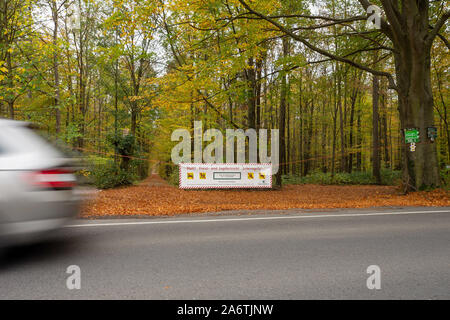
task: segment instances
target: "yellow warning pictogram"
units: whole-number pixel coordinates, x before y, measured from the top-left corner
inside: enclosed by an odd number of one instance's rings
[[[249,172],[248,175],[248,179],[250,180],[254,179],[254,173],[253,172]]]
[[[200,175],[200,179],[206,179],[206,173],[202,173],[201,171]]]
[[[187,175],[187,179],[192,180],[194,179],[194,174],[192,172],[188,172]]]
[[[259,174],[259,179],[265,179],[266,176],[264,175],[266,174],[260,173]]]

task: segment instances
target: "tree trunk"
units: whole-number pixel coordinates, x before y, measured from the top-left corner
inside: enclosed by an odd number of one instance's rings
[[[401,129],[412,128],[418,128],[420,141],[417,145],[415,152],[411,152],[404,142],[402,147],[403,174],[405,191],[411,191],[432,188],[440,185],[440,179],[438,169],[437,151],[436,144],[431,142],[427,136],[427,127],[434,126],[433,96],[431,82],[431,48],[435,35],[430,34],[429,16],[429,1],[421,1],[417,3],[407,3],[404,9],[403,32],[403,37],[395,42],[395,67],[397,78],[397,87]]]
[[[117,139],[118,135],[118,60],[117,58],[115,62],[114,83],[114,138]],[[114,150],[114,163],[117,164],[119,160],[118,161],[118,156],[117,147],[115,147]],[[115,40],[117,44],[117,29],[115,32]]]
[[[383,139],[384,161],[384,167],[389,169],[390,165],[389,144],[388,130],[387,113],[387,108],[386,93],[384,89],[384,86],[382,86],[381,95],[381,106],[382,110],[381,115],[381,119],[382,133]]]
[[[381,184],[381,174],[380,169],[381,165],[380,156],[379,130],[378,128],[379,126],[379,77],[374,75],[373,78],[373,83],[372,102],[373,106],[372,129],[372,157],[373,175],[375,179],[377,184]]]
[[[327,171],[327,160],[326,155],[327,137],[327,125],[325,120],[326,116],[325,114],[326,110],[327,102],[324,98],[322,108],[322,114],[321,119],[322,123],[321,138],[321,155],[322,159],[321,170],[324,173],[328,172]]]
[[[354,120],[355,108],[357,97],[359,93],[359,87],[355,87],[352,91],[351,98],[351,104],[349,128],[349,144],[348,146],[350,150],[349,157],[348,155],[347,172],[351,173],[353,169],[353,153],[354,155],[353,148],[354,141],[353,136],[353,132]],[[362,74],[360,73],[356,73],[360,76]]]
[[[309,172],[311,167],[311,147],[313,136],[313,129],[314,109],[314,101],[312,98],[311,102],[311,106],[309,118],[307,139],[305,148],[306,148],[304,169],[303,176],[307,176]]]
[[[359,103],[359,107],[357,113],[357,146],[358,150],[356,156],[356,169],[359,173],[362,169],[362,138],[361,119],[361,103]]]
[[[6,54],[6,58],[8,73],[7,71],[8,85],[9,88],[12,92],[13,86],[13,71],[12,73],[13,69],[12,63],[11,54],[8,50]],[[7,98],[7,102],[9,114],[10,119],[14,120],[15,117],[14,102],[15,99],[12,97]]]
[[[135,102],[132,102],[131,119],[131,135],[135,136],[136,135],[137,119],[137,107]]]
[[[435,143],[431,143],[427,137],[427,127],[434,127],[433,98],[431,84],[431,63],[429,51],[424,52],[421,47],[403,49],[402,55],[396,54],[396,69],[398,81],[398,93],[400,120],[402,129],[411,128],[419,128],[420,141],[417,145],[415,152],[411,152],[404,142],[402,150],[403,174],[405,187],[405,191],[410,191],[419,190],[436,187],[440,185],[440,181],[438,169],[437,151]],[[402,133],[402,141],[405,142],[403,131]]]
[[[282,174],[285,161],[285,118],[287,98],[287,74],[284,69],[281,73],[280,105],[279,126],[280,137],[279,150],[280,165],[276,176],[276,186],[281,187],[282,183]],[[284,57],[288,57],[288,49],[289,41],[286,37],[282,39],[283,49],[283,53]]]
[[[10,119],[14,120],[15,116],[14,107],[14,102],[12,100],[8,100],[7,105],[8,103],[8,107],[9,115]]]
[[[285,157],[286,161],[286,165],[284,166],[285,170],[284,174],[289,174],[290,170],[291,147],[290,142],[291,144],[290,125],[290,105],[289,101],[290,85],[290,78],[287,85],[287,119],[286,123],[287,127],[286,148],[286,155]]]
[[[299,89],[298,87],[299,93],[299,143],[299,156],[300,162],[298,167],[299,173],[299,175],[302,175],[303,171],[304,163],[303,164],[304,156],[304,147],[303,149],[304,141],[303,126],[304,120],[303,122],[304,117],[303,106],[303,101],[302,96],[303,98],[302,83],[302,71],[300,71],[299,80]]]
[[[54,25],[53,34],[53,51],[54,49],[53,58],[53,64],[54,82],[55,90],[54,94],[55,114],[55,127],[56,135],[60,133],[61,114],[60,109],[60,80],[58,66],[59,62],[58,61],[58,50],[57,52],[58,30],[59,25],[58,22],[58,10],[56,2],[52,2],[51,5],[52,17]]]
[[[254,59],[249,57],[248,63],[250,68],[245,72],[246,78],[248,85],[247,90],[248,100],[247,98],[248,112],[248,128],[256,129],[256,75]]]
[[[337,121],[337,115],[338,107],[337,100],[336,87],[333,88],[333,95],[334,99],[333,103],[334,103],[333,109],[334,107],[333,116],[333,132],[332,153],[332,158],[331,162],[332,167],[331,172],[331,176],[334,177],[335,173],[335,163],[336,149]],[[337,81],[336,76],[337,68],[335,69],[334,78],[334,83],[335,87],[337,85]]]
[[[256,129],[258,134],[259,134],[259,130],[261,127],[261,90],[262,85],[261,83],[263,59],[258,59],[256,63],[256,115]]]
[[[341,151],[340,170],[341,172],[345,172],[345,160],[346,162],[345,153],[345,146],[344,129],[345,123],[343,115],[342,96],[341,82],[342,82],[341,78],[341,74],[339,72],[338,77],[338,106],[340,122],[340,133],[341,147],[340,145]]]

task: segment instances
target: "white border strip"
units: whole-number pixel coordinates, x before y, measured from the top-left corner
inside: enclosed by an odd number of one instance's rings
[[[91,223],[72,225],[66,225],[65,228],[90,227],[120,226],[131,225],[141,225],[164,224],[191,223],[225,222],[230,222],[259,220],[271,220],[294,219],[317,218],[346,217],[376,216],[393,215],[427,214],[434,213],[450,213],[450,208],[449,210],[427,211],[394,212],[359,213],[351,214],[337,214],[315,215],[278,216],[266,217],[240,218],[233,218],[225,219],[221,218],[217,219],[205,219],[183,220],[155,221],[117,222],[119,223]]]
[[[182,166],[193,166],[206,167],[215,165],[226,166],[245,166],[249,167],[254,166],[269,166],[272,170],[272,163],[181,163],[178,164],[179,174],[179,189],[183,190],[200,189],[272,189],[272,174],[269,175],[270,179],[269,185],[225,185],[207,186],[203,186],[199,184],[195,185],[191,185],[185,186],[182,185]]]

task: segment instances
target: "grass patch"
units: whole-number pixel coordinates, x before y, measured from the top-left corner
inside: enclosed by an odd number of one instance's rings
[[[82,168],[75,173],[79,185],[85,185],[94,186],[100,189],[108,189],[118,187],[131,185],[147,177],[148,167],[148,163],[141,160],[131,160],[127,169],[121,168],[120,163],[115,163],[113,159],[96,156],[86,156],[83,162]]]
[[[373,177],[371,172],[364,171],[358,172],[356,171],[351,173],[336,173],[333,178],[332,173],[315,172],[303,177],[292,175],[287,175],[283,176],[283,183],[286,184],[296,185],[307,184],[332,185],[369,185],[376,184],[375,178]],[[382,185],[397,185],[401,178],[401,171],[387,170],[382,170],[381,174],[382,178]]]

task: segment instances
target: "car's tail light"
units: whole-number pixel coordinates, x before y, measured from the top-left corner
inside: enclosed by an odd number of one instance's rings
[[[44,189],[63,190],[70,189],[74,187],[76,182],[76,179],[71,170],[64,168],[56,168],[54,169],[49,169],[33,172],[27,176],[30,183],[34,186],[39,187]]]

